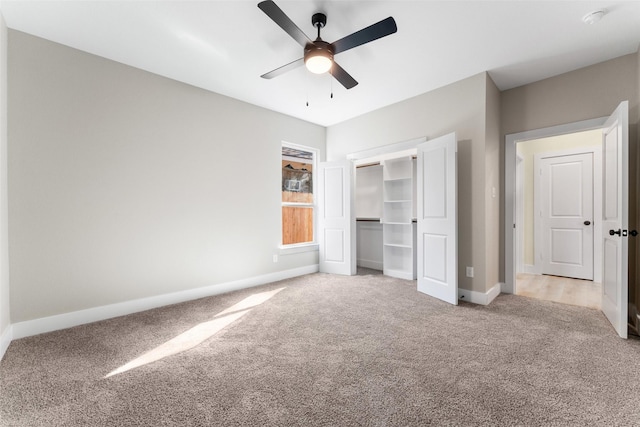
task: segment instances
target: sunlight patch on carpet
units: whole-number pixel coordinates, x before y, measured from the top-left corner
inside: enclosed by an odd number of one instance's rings
[[[135,359],[107,374],[104,378],[108,378],[185,351],[193,348],[210,338],[221,330],[239,319],[250,311],[255,307],[265,302],[285,288],[280,288],[275,290],[264,292],[254,294],[215,315],[213,320],[201,323],[188,330]]]

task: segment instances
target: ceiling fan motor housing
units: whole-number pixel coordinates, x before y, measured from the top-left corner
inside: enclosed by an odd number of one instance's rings
[[[312,15],[312,19],[311,20],[314,27],[319,28],[323,28],[326,24],[327,18],[325,14],[321,13],[316,13]]]
[[[323,54],[323,55],[331,58],[329,59],[333,59],[334,52],[331,44],[322,40],[317,40],[312,43],[307,44],[304,49],[304,56],[305,60],[310,56],[315,56],[319,54]]]

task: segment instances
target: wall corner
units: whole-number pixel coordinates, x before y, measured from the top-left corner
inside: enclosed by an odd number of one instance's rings
[[[8,134],[7,118],[8,104],[7,98],[8,78],[7,74],[8,66],[8,29],[0,10],[0,339],[0,358],[3,354],[11,339],[10,294],[9,270],[8,235],[8,162],[7,158]]]

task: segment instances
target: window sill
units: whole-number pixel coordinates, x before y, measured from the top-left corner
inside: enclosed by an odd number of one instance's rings
[[[319,245],[316,243],[304,243],[306,244],[286,245],[279,245],[278,250],[280,255],[288,255],[300,253],[311,252],[319,250]]]

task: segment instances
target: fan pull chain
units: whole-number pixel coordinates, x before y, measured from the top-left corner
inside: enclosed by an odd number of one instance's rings
[[[332,70],[331,68],[330,73],[330,97],[332,100],[334,96],[333,91],[333,79],[334,81]]]

